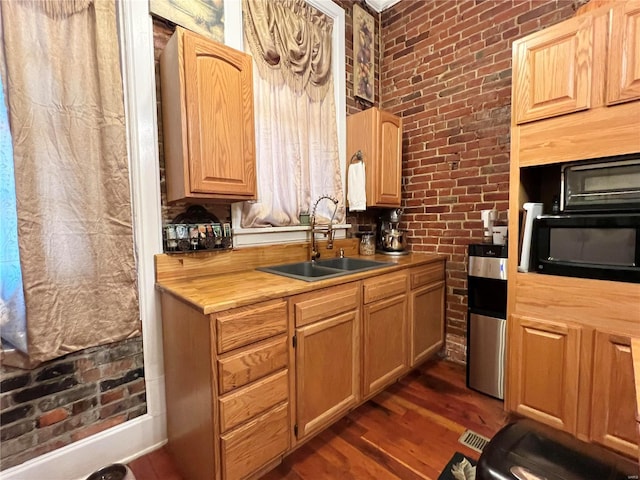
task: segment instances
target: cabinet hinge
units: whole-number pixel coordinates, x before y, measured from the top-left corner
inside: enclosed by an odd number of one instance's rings
[[[294,426],[294,434],[297,438],[298,434],[298,426],[296,423]]]
[[[292,338],[292,344],[293,348],[296,348],[297,346],[297,337],[295,334]]]

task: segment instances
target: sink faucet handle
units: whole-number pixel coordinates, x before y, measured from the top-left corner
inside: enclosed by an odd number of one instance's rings
[[[344,252],[344,248],[340,248],[339,251],[339,255],[338,253],[339,258],[343,258],[345,257]]]

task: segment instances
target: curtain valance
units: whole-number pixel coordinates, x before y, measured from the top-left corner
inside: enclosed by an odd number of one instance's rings
[[[322,101],[329,90],[331,75],[332,20],[302,0],[243,0],[243,17],[245,35],[261,77],[267,79],[272,83],[279,85],[285,82],[298,94],[305,91],[313,101]]]
[[[33,6],[37,9],[51,18],[58,19],[64,18],[86,10],[95,0],[20,0],[25,4],[29,4]]]

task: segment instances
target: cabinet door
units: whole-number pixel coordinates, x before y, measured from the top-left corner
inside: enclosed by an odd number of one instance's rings
[[[591,424],[591,440],[628,455],[638,457],[638,437],[636,427],[636,395],[634,383],[633,364],[631,349],[631,341],[629,337],[616,335],[601,331],[596,331],[593,368],[593,382]]]
[[[444,340],[444,307],[445,283],[442,281],[414,290],[410,293],[409,313],[411,333],[411,368],[435,353],[442,347]]]
[[[514,42],[513,83],[513,114],[517,124],[583,110],[589,109],[592,75],[593,28],[591,15],[571,19],[537,33],[520,41]]]
[[[512,401],[510,408],[520,414],[556,428],[575,434],[576,430],[579,371],[579,362],[581,331],[579,327],[557,322],[528,318],[512,315],[511,334],[513,352],[510,355],[510,388],[514,389],[510,397]]]
[[[297,437],[302,438],[324,427],[344,413],[359,401],[359,346],[358,309],[296,329],[296,411]]]
[[[192,194],[212,194],[253,197],[255,193],[255,150],[252,73],[251,57],[188,31],[184,31],[184,69],[189,158],[189,183]]]
[[[269,463],[285,453],[289,448],[289,426],[288,403],[283,403],[226,434],[220,436],[220,445],[223,480],[235,480],[248,477],[256,472]]]
[[[607,78],[607,103],[611,104],[640,99],[640,0],[631,0],[614,6],[612,10],[612,20],[610,24],[610,39]]]
[[[635,387],[636,403],[636,430],[640,438],[640,338],[635,337],[631,339],[631,348],[633,364],[633,370]],[[640,460],[640,448],[638,454]]]
[[[374,201],[376,206],[395,207],[401,205],[402,156],[402,119],[388,112],[378,111],[378,149],[374,189]]]
[[[363,355],[364,359],[363,374],[363,394],[367,396],[381,390],[393,381],[408,368],[408,333],[407,310],[407,296],[405,294],[369,304],[363,307]]]

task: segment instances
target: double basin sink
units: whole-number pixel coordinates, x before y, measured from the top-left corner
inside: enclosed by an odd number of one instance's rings
[[[293,263],[257,268],[257,270],[310,282],[351,274],[383,267],[393,265],[392,263],[361,259],[344,257],[345,258],[333,258],[322,260]]]

